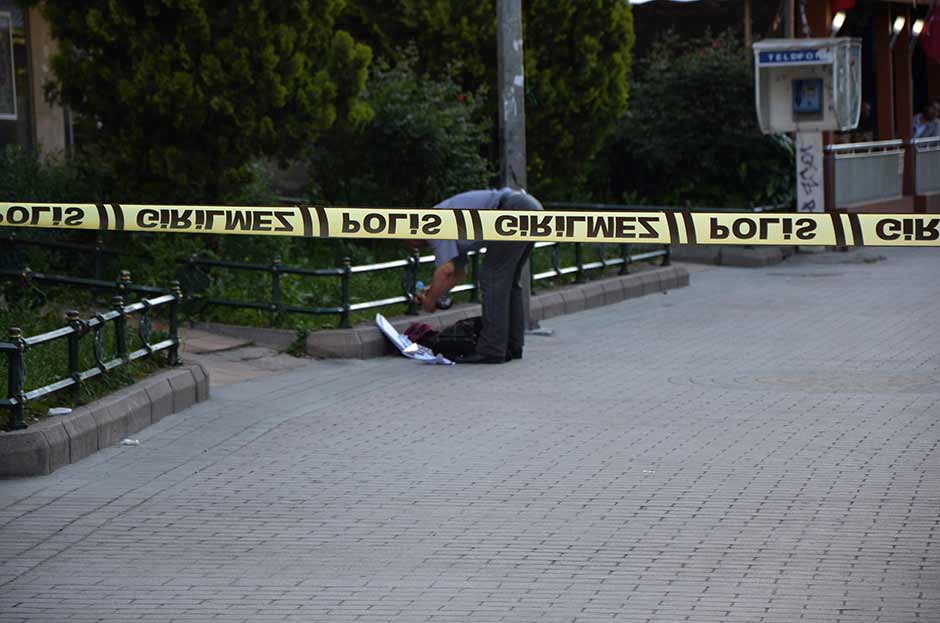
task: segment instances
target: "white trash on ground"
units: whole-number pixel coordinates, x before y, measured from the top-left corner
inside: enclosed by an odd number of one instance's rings
[[[388,322],[384,316],[380,314],[376,314],[376,323],[379,328],[398,349],[404,356],[424,363],[436,365],[453,365],[455,363],[439,354],[435,355],[431,349],[413,342],[408,337],[401,334]]]
[[[137,446],[142,445],[138,439],[126,438],[120,442],[120,445],[125,446]]]

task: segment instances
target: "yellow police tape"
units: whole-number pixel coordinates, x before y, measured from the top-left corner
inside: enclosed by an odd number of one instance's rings
[[[122,231],[358,238],[558,241],[612,243],[863,246],[940,246],[940,215],[914,214],[771,214],[650,211],[646,212],[606,211],[506,211],[502,210],[359,208],[310,206],[260,207],[0,203],[0,226]]]

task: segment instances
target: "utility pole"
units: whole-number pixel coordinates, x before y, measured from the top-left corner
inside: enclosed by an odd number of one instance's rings
[[[794,0],[784,0],[783,4],[784,10],[783,22],[784,38],[794,38],[795,34],[795,28],[794,17],[795,13]]]
[[[752,27],[751,4],[751,0],[745,0],[744,5],[744,27],[745,47],[749,49],[751,48],[752,40]]]
[[[526,162],[525,91],[523,34],[521,0],[497,0],[498,89],[499,109],[500,173],[500,185],[516,189],[525,189],[527,185]],[[530,283],[531,265],[529,261],[521,277],[523,289],[523,306],[528,328],[532,328],[529,309],[531,290]]]
[[[503,185],[518,189],[524,189],[527,183],[526,168],[525,106],[524,93],[524,62],[521,0],[497,0],[497,28],[499,91],[500,179]]]

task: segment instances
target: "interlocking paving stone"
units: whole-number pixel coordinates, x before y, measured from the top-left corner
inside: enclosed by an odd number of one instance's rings
[[[138,447],[111,447],[43,478],[0,481],[0,621],[565,621],[887,621],[940,620],[940,367],[938,250],[888,249],[883,261],[863,262],[866,252],[799,256],[771,269],[714,269],[695,272],[691,287],[546,321],[555,337],[529,337],[524,359],[501,366],[424,367],[400,358],[318,361],[268,377],[213,389],[213,399],[142,430]]]

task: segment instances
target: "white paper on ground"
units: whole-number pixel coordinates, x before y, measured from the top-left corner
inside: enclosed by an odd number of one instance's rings
[[[440,365],[454,365],[454,363],[441,355],[435,355],[429,348],[412,342],[408,337],[401,334],[388,322],[384,316],[380,314],[376,314],[376,323],[379,328],[398,349],[404,356],[424,363]]]

